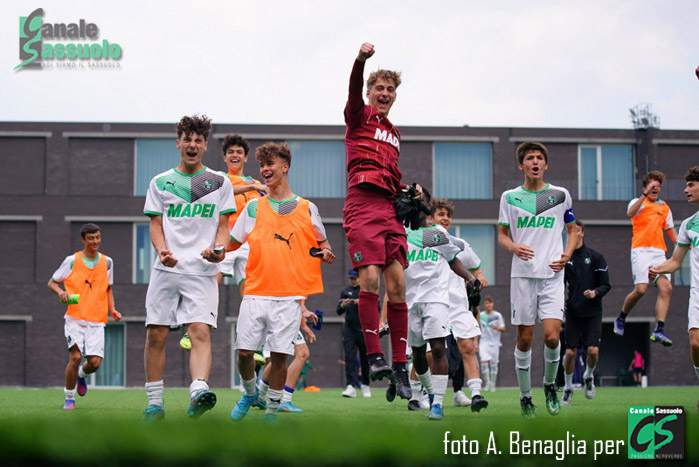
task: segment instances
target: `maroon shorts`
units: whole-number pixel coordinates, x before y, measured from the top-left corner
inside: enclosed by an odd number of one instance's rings
[[[395,259],[404,267],[407,267],[407,249],[406,232],[401,222],[396,219],[394,204],[394,195],[378,187],[374,188],[370,186],[354,186],[348,189],[343,212],[343,227],[347,235],[351,260],[354,268],[370,265],[378,265],[383,269]]]

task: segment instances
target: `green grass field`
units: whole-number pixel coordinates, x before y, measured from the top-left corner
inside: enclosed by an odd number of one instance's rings
[[[279,425],[269,427],[262,418],[263,412],[254,408],[242,422],[232,422],[228,415],[242,393],[227,389],[217,389],[218,405],[199,420],[188,420],[185,415],[188,402],[187,390],[165,390],[166,419],[162,422],[146,424],[139,421],[147,400],[143,390],[90,390],[85,398],[78,398],[74,412],[62,411],[63,393],[61,389],[1,389],[0,441],[3,465],[34,463],[124,465],[295,465],[418,465],[475,462],[479,464],[546,464],[557,462],[555,454],[511,455],[510,432],[519,432],[520,440],[574,440],[577,447],[585,440],[586,454],[563,454],[568,464],[588,464],[594,460],[595,440],[622,440],[618,454],[597,455],[597,463],[627,463],[627,407],[631,405],[680,405],[686,407],[685,456],[690,462],[699,460],[699,415],[695,409],[699,392],[696,387],[668,388],[616,388],[598,388],[595,400],[586,400],[582,391],[575,391],[572,407],[564,407],[560,415],[553,417],[546,412],[541,388],[533,390],[538,418],[525,421],[519,414],[518,393],[512,388],[485,394],[491,405],[482,413],[471,413],[469,408],[453,407],[450,390],[445,399],[445,420],[432,422],[424,417],[425,412],[409,412],[404,401],[386,402],[382,391],[374,389],[372,398],[342,399],[339,389],[324,390],[318,393],[295,392],[294,403],[306,411],[296,414],[279,414]],[[450,442],[445,455],[445,431],[450,431],[449,439],[462,441],[464,435],[469,442]],[[496,446],[495,452],[486,453],[491,433]]]

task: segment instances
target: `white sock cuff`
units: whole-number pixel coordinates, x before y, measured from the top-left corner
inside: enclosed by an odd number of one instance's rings
[[[154,389],[163,388],[164,386],[164,380],[161,379],[161,380],[153,382],[146,382],[145,384],[145,388],[148,389]]]
[[[78,371],[78,376],[81,378],[86,378],[88,374],[84,372],[83,365],[80,365]]]
[[[209,389],[208,383],[204,380],[198,379],[191,382],[189,389],[190,397],[190,398],[197,394],[197,393],[201,391],[205,391]]]
[[[256,389],[256,385],[257,381],[255,377],[249,380],[244,380],[241,375],[241,378],[243,389],[246,395],[251,396],[255,395]]]
[[[544,346],[544,357],[546,362],[556,362],[560,361],[560,352],[561,344],[559,340],[557,347],[552,349],[545,345]]]
[[[530,348],[528,351],[522,351],[515,347],[514,355],[515,359],[515,365],[517,369],[525,369],[531,367],[531,354],[532,352]]]

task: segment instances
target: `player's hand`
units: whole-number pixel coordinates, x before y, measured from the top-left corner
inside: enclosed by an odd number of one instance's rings
[[[269,193],[269,189],[266,185],[262,184],[254,184],[253,186],[255,190],[261,193],[262,194],[267,194]]]
[[[695,73],[698,79],[699,79],[699,67],[697,67],[697,70],[696,68]]]
[[[322,249],[322,261],[328,263],[328,264],[332,264],[336,258],[334,254],[328,247]]]
[[[59,301],[64,304],[68,304],[67,303],[69,299],[69,295],[66,291],[62,291],[58,294],[59,298]]]
[[[115,322],[119,322],[122,317],[121,313],[115,309],[111,311],[111,315],[114,321]]]
[[[655,280],[659,274],[659,273],[656,267],[653,267],[649,269],[648,273],[648,277],[651,282],[655,281]]]
[[[218,263],[225,258],[225,249],[223,249],[223,245],[215,245],[215,249],[221,253],[219,253],[209,248],[206,249],[201,252],[202,257],[206,260],[213,263]]]
[[[569,259],[568,254],[567,256],[564,252],[559,259],[555,261],[554,261],[548,266],[555,272],[560,272],[564,268],[567,263]]]
[[[363,43],[361,47],[358,55],[357,58],[358,61],[363,62],[367,60],[369,58],[375,53],[374,46],[373,44],[367,43]]]
[[[351,303],[352,305],[353,300],[351,299],[344,299],[341,301],[341,305],[343,308],[347,308]]]
[[[318,321],[318,315],[317,315],[313,312],[309,310],[302,303],[302,317],[304,322],[310,322],[314,325],[317,325]]]
[[[522,244],[513,244],[512,252],[515,256],[524,261],[528,261],[530,259],[534,258],[534,251],[528,245]]]
[[[652,179],[648,183],[645,188],[644,193],[647,198],[650,194],[659,194],[660,190],[660,184],[657,180]]]
[[[162,264],[167,267],[173,267],[177,264],[178,260],[172,256],[172,252],[166,249],[163,249],[158,252],[159,258]]]
[[[305,338],[308,344],[313,344],[316,340],[316,336],[312,330],[306,325],[301,325],[301,330],[305,336]]]
[[[593,299],[596,297],[596,293],[595,290],[585,290],[583,293],[584,296],[588,299]]]
[[[487,287],[488,287],[488,283],[484,276],[485,275],[479,274],[478,278],[476,278],[480,281],[481,285],[481,290]]]

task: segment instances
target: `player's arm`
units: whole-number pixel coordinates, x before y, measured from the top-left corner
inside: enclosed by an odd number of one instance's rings
[[[229,213],[224,213],[219,216],[219,221],[217,230],[214,241],[214,248],[218,249],[222,248],[224,250],[217,253],[210,248],[203,250],[201,254],[208,261],[215,263],[222,261],[225,257],[225,252],[230,246],[231,241],[228,226]]]
[[[374,46],[368,43],[363,43],[356,59],[354,63],[350,77],[348,100],[345,109],[345,122],[350,126],[355,126],[361,123],[363,115],[364,103],[362,92],[363,90],[363,77],[365,61],[374,54]]]
[[[673,243],[677,243],[677,238],[678,236],[676,231],[673,226],[673,228],[666,229],[665,231],[668,236]]]
[[[161,215],[150,215],[150,225],[149,230],[152,244],[162,264],[167,267],[173,267],[177,264],[178,260],[172,256],[172,252],[167,249],[163,228]]]
[[[470,271],[464,267],[463,263],[455,256],[448,264],[452,271],[465,280],[469,282],[474,283],[476,279]]]
[[[642,205],[643,201],[646,199],[647,195],[643,192],[641,195],[630,203],[627,210],[627,215],[629,218],[633,218],[637,213]]]
[[[509,225],[500,224],[498,227],[498,242],[501,247],[513,254],[521,260],[526,261],[534,257],[534,251],[528,246],[524,244],[518,244],[514,243],[510,236],[510,232]]]
[[[263,184],[253,184],[251,185],[233,185],[233,191],[234,195],[239,195],[251,191],[256,191],[261,192],[268,193],[268,187]]]
[[[343,315],[351,303],[353,301],[345,294],[345,290],[341,291],[341,296],[338,302],[338,305],[336,311],[338,315]]]
[[[609,277],[609,269],[604,257],[600,254],[597,255],[597,263],[594,272],[596,275],[598,286],[588,294],[588,291],[583,292],[586,297],[591,299],[597,297],[602,298],[608,293],[611,288]]]
[[[555,272],[559,272],[564,269],[565,266],[571,257],[574,251],[578,241],[578,234],[575,228],[575,222],[570,222],[566,224],[567,238],[566,245],[564,253],[562,253],[560,258],[552,262],[549,266]]]
[[[335,259],[335,255],[332,251],[331,245],[327,239],[319,242],[319,247],[323,255],[321,259],[325,262],[329,264],[333,263]]]
[[[51,278],[48,282],[47,287],[54,293],[58,295],[60,302],[66,304],[68,301],[69,295],[66,291],[61,288],[59,284]]]
[[[473,269],[469,269],[469,272],[473,275],[475,279],[479,280],[481,284],[481,289],[487,288],[488,284],[488,283],[480,267]]]
[[[660,274],[664,274],[671,273],[679,269],[689,249],[689,245],[685,245],[677,244],[670,259],[667,260],[658,266],[649,269],[649,279],[654,280]]]
[[[117,311],[115,307],[115,303],[112,286],[110,285],[107,290],[108,306],[110,312],[113,320],[116,322],[120,321],[121,317],[122,317],[121,313]]]

